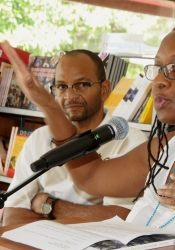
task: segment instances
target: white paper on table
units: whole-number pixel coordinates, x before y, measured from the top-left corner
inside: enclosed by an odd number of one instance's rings
[[[106,237],[95,235],[85,231],[80,231],[62,224],[55,222],[47,220],[42,220],[40,221],[34,222],[10,231],[3,233],[2,237],[18,242],[35,247],[40,249],[47,250],[64,250],[62,249],[71,250],[81,250],[94,243],[102,240],[106,239]]]
[[[2,237],[41,249],[46,250],[82,250],[95,243],[101,241],[115,239],[121,241],[125,244],[129,242],[130,240],[142,235],[157,233],[161,234],[170,233],[169,231],[163,230],[148,227],[144,227],[125,222],[116,216],[112,219],[107,220],[99,222],[84,223],[64,225],[53,221],[45,220],[34,222],[10,231],[3,233]]]

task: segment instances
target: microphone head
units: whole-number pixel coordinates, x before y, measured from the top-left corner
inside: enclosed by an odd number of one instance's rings
[[[127,122],[124,118],[115,116],[114,116],[109,120],[108,124],[110,124],[113,128],[115,132],[115,138],[113,139],[117,140],[124,139],[127,135],[129,130],[129,126]]]

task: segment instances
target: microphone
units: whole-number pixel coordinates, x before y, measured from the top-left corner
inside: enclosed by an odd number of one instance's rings
[[[30,166],[32,171],[35,172],[46,169],[49,169],[56,166],[60,166],[66,163],[67,161],[72,160],[90,153],[97,150],[100,146],[112,140],[120,140],[125,138],[129,130],[129,126],[125,119],[121,117],[112,117],[107,124],[100,126],[93,131],[89,130],[73,138],[68,142],[60,146],[49,151],[40,157],[40,159],[34,162]]]

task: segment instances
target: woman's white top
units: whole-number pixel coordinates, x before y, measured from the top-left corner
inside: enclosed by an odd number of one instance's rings
[[[158,203],[158,196],[155,192],[152,185],[150,185],[150,187],[145,190],[144,195],[144,196],[137,201],[132,210],[129,214],[126,220],[127,221],[146,226],[147,223],[150,218],[155,210]],[[165,229],[170,229],[174,231],[175,231],[175,211],[172,211],[171,207],[166,205],[160,204],[155,214],[150,222],[149,226],[153,226],[158,228],[168,222],[169,222],[164,228]],[[162,169],[158,175],[156,177],[154,181],[156,189],[157,188],[161,188],[166,182],[168,175],[175,160],[175,137],[173,137],[169,142],[169,155],[168,160],[166,164],[169,168],[168,170],[164,169]],[[166,152],[161,159],[161,163],[163,163],[165,156]],[[169,219],[173,219],[170,223],[169,221],[171,220]],[[165,148],[165,153],[166,151],[166,146]]]

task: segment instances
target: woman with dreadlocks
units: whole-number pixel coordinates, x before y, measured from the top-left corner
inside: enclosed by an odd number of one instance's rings
[[[114,196],[118,197],[125,196],[136,196],[136,202],[132,210],[127,217],[127,221],[147,226],[153,226],[159,228],[165,228],[175,231],[175,174],[173,174],[175,171],[175,132],[166,133],[166,124],[175,125],[175,42],[175,30],[166,36],[162,41],[156,56],[154,65],[147,65],[145,68],[145,74],[148,79],[152,81],[152,93],[154,100],[154,107],[157,114],[150,135],[148,142],[142,144],[124,156],[106,161],[102,161],[99,155],[92,153],[79,159],[74,160],[67,163],[68,168],[76,185],[93,195],[106,196]],[[146,175],[147,175],[146,183],[144,187],[142,186]],[[137,192],[140,187],[140,193]]]
[[[136,197],[136,202],[132,210],[127,217],[127,221],[147,226],[151,226],[175,230],[175,168],[174,164],[175,158],[175,132],[167,133],[165,131],[166,124],[175,125],[175,37],[175,30],[164,38],[162,42],[155,58],[155,65],[146,65],[145,72],[147,78],[152,81],[152,92],[154,99],[154,106],[157,113],[150,135],[148,142],[143,143],[125,155],[114,159],[102,161],[101,156],[94,152],[78,159],[67,162],[67,167],[71,175],[73,180],[78,187],[95,196],[130,197]],[[10,46],[6,43],[3,47],[11,62],[15,70],[24,92],[29,95],[31,100],[42,107],[43,101],[47,101],[47,93],[40,89],[41,85],[36,82],[29,72]],[[64,127],[64,135],[70,135],[73,130],[72,125],[66,118],[60,107],[59,114],[59,121],[57,120],[57,128],[53,129],[55,125],[54,112],[50,112],[49,119],[51,122],[50,128],[54,138],[58,129],[59,122],[61,127]],[[38,94],[40,90],[41,94]]]

